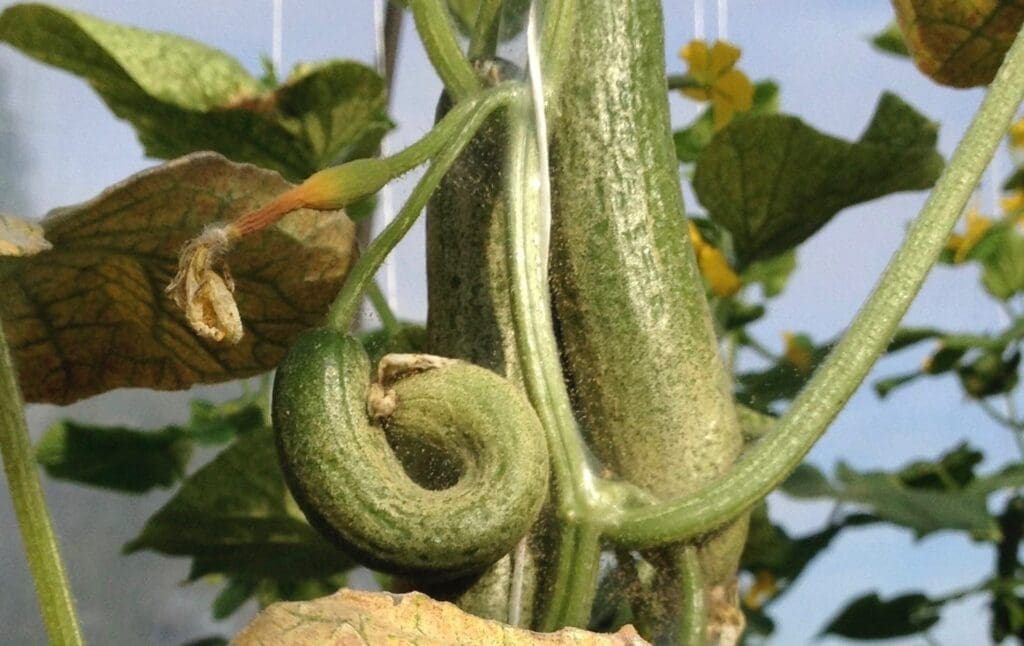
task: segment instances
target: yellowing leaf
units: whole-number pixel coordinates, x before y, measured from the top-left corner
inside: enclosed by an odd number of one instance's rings
[[[893,0],[895,11],[908,48],[918,68],[925,74],[940,84],[956,87],[970,87],[987,84],[992,80],[1005,54],[1024,21],[1024,3],[1017,0]]]
[[[342,212],[297,211],[266,230],[241,239],[227,257],[235,283],[235,296],[246,334],[237,345],[219,344],[196,337],[164,289],[176,271],[180,247],[214,221],[228,221],[259,206],[291,186],[276,173],[231,162],[213,153],[198,153],[143,172],[111,188],[89,202],[56,210],[40,223],[53,249],[19,260],[17,266],[0,276],[0,313],[20,374],[21,386],[27,401],[65,403],[120,387],[178,389],[257,374],[276,366],[290,341],[299,331],[319,323],[354,259],[354,226]]]
[[[36,223],[10,215],[0,214],[0,256],[18,257],[31,255],[50,248],[50,243],[45,239],[42,228]]]
[[[452,644],[502,644],[588,646],[641,645],[647,644],[630,625],[615,634],[598,634],[574,628],[566,628],[554,633],[536,633],[467,614],[451,603],[434,601],[430,597],[416,592],[400,595],[342,590],[333,595],[308,602],[277,603],[267,607],[231,641],[236,646],[256,646],[266,644],[289,646],[328,644],[335,646],[364,646],[368,644],[416,644],[420,646],[446,646]]]

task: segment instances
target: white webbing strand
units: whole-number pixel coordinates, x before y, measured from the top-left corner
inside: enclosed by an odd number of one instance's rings
[[[705,40],[705,5],[704,0],[694,0],[693,17],[693,36],[694,40]]]
[[[388,0],[374,0],[375,47],[375,65],[378,72],[383,75],[387,72],[386,33],[385,18]],[[392,256],[384,264],[384,278],[383,293],[386,301],[393,311],[397,309],[399,302],[397,273],[396,262]],[[393,196],[390,182],[378,194],[378,202],[379,212],[382,220],[381,228],[385,227],[394,219]],[[386,156],[388,151],[386,138],[380,142],[380,156]]]
[[[273,0],[272,5],[272,28],[271,61],[276,75],[282,79],[283,51],[283,8],[284,0]]]
[[[551,219],[548,137],[544,101],[545,96],[542,75],[542,69],[538,30],[539,12],[539,2],[534,2],[531,8],[527,29],[527,61],[538,156],[538,177],[540,224],[538,234],[542,259],[548,259]],[[542,273],[547,280],[547,267],[546,262]]]
[[[728,0],[717,0],[717,39],[723,41],[728,40]]]

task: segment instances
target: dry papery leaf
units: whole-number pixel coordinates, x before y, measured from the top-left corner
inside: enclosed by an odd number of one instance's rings
[[[15,216],[0,214],[0,256],[19,257],[32,255],[51,248],[50,244],[44,237],[43,229],[36,223]]]
[[[354,225],[342,211],[296,211],[272,226],[238,241],[226,257],[234,283],[234,295],[245,334],[234,346],[197,337],[165,289],[176,271],[181,247],[212,223],[229,221],[260,206],[292,186],[276,173],[245,164],[236,164],[215,153],[197,153],[139,173],[85,203],[52,211],[40,224],[52,248],[27,257],[5,258],[0,273],[0,312],[18,369],[24,397],[31,402],[67,403],[122,386],[169,390],[251,376],[276,367],[295,334],[320,323],[355,258]]]
[[[986,84],[991,81],[1024,20],[1024,4],[1019,0],[959,0],[953,3],[946,0],[893,0],[894,8],[908,49],[919,69],[938,83],[954,87],[973,87]]]
[[[574,628],[566,628],[554,633],[538,633],[470,615],[449,602],[439,602],[417,592],[400,595],[342,589],[336,594],[312,601],[275,603],[265,609],[236,636],[232,643],[236,646],[260,646],[273,644],[283,646],[346,646],[415,644],[419,646],[480,645],[514,645],[637,646],[647,644],[630,625],[613,634],[600,634]]]

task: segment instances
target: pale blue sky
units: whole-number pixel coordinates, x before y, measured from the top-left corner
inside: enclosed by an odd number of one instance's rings
[[[865,38],[891,20],[890,4],[881,0],[759,2],[735,0],[729,4],[728,36],[745,50],[740,66],[755,79],[773,77],[782,85],[782,107],[825,132],[856,139],[884,90],[894,90],[941,125],[940,148],[948,156],[980,99],[980,92],[940,88],[918,74],[909,63],[873,52]],[[167,498],[157,493],[126,503],[117,496],[46,482],[88,637],[94,643],[174,643],[232,627],[214,625],[207,616],[213,586],[175,587],[187,574],[188,563],[149,555],[119,556],[119,546],[138,531],[144,518]],[[144,158],[131,128],[113,118],[84,82],[0,47],[0,98],[12,119],[0,123],[0,145],[6,145],[14,134],[22,147],[21,177],[25,197],[0,193],[0,209],[37,217],[54,207],[81,201],[153,162]],[[806,644],[846,599],[877,589],[885,596],[916,588],[939,593],[976,582],[991,568],[992,552],[954,535],[938,535],[915,545],[907,531],[876,528],[846,532],[773,610],[781,626],[771,644]],[[800,251],[800,268],[767,319],[755,327],[769,345],[779,346],[782,330],[806,331],[818,340],[832,336],[845,325],[869,290],[923,199],[923,194],[901,194],[846,211]],[[957,385],[947,378],[902,391],[882,403],[865,387],[811,454],[812,461],[829,469],[840,458],[859,468],[892,468],[913,459],[933,457],[965,438],[987,451],[989,469],[1017,456],[1012,439],[974,408],[964,405]],[[271,0],[170,1],[70,0],[63,5],[129,24],[186,35],[227,51],[257,74],[260,56],[271,48]],[[372,3],[367,0],[284,0],[283,69],[299,62],[335,57],[373,61]],[[972,270],[939,269],[933,274],[906,321],[979,331],[1001,325],[1001,313],[982,294]],[[43,637],[8,498],[0,493],[0,576],[6,583],[0,606],[0,645],[42,643]],[[158,425],[182,420],[189,394],[130,393],[94,399],[71,408],[31,407],[30,416],[35,434],[63,415],[109,423]],[[393,150],[428,130],[440,86],[406,23],[393,114],[399,128],[388,141]],[[398,313],[414,321],[425,316],[421,226],[398,247]],[[979,601],[950,606],[933,635],[945,645],[985,642],[988,614]],[[692,0],[667,0],[669,66],[682,72],[675,51],[693,36]],[[825,505],[797,505],[776,496],[772,510],[796,531],[817,528],[829,511]],[[899,373],[920,362],[926,348],[883,363],[876,375]],[[676,96],[672,102],[677,125],[693,117],[697,108]],[[708,1],[708,36],[715,36],[714,2]],[[394,196],[399,204],[412,179],[397,185]],[[921,644],[917,637],[892,643]]]

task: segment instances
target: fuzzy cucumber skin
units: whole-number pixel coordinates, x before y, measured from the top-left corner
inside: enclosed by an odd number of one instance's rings
[[[691,493],[729,467],[743,446],[733,406],[729,380],[718,351],[709,310],[689,240],[670,126],[666,89],[661,3],[656,0],[590,0],[578,3],[575,39],[550,125],[553,141],[553,218],[551,275],[554,305],[568,373],[580,421],[596,453],[612,471],[666,500]],[[734,574],[738,552],[732,544],[727,558],[707,567],[726,577]]]
[[[522,372],[517,354],[506,245],[507,209],[505,171],[508,113],[504,109],[491,116],[447,174],[426,209],[428,311],[427,322],[428,351],[435,354],[464,360],[500,373],[522,389]],[[478,577],[437,586],[415,582],[417,586],[434,598],[454,601],[465,611],[486,618],[508,623],[513,563],[512,555],[507,555]],[[527,550],[519,626],[529,627],[533,619],[533,601],[537,586],[538,564],[532,543]],[[486,63],[491,80],[516,78],[522,72],[505,61],[496,60]],[[442,95],[437,112],[438,121],[450,108],[450,100]]]
[[[297,340],[278,369],[274,387],[273,419],[280,460],[289,488],[311,524],[364,564],[391,573],[451,578],[483,570],[509,552],[534,524],[547,493],[548,464],[547,449],[540,423],[525,397],[508,381],[487,370],[462,362],[402,377],[393,387],[399,404],[384,428],[371,422],[366,409],[371,366],[358,340],[335,331],[320,329],[307,332]],[[400,450],[415,451],[430,446],[430,457],[440,454],[461,465],[461,476],[454,485],[441,489],[423,487],[409,475],[388,439]]]
[[[522,386],[515,341],[505,235],[507,215],[504,170],[508,112],[502,109],[489,118],[444,178],[428,205],[426,216],[428,312],[427,319],[428,347],[433,354],[461,359],[492,370]],[[500,79],[516,77],[519,71],[509,63],[496,60],[487,67]],[[437,111],[437,121],[451,108],[448,96],[441,96]]]

